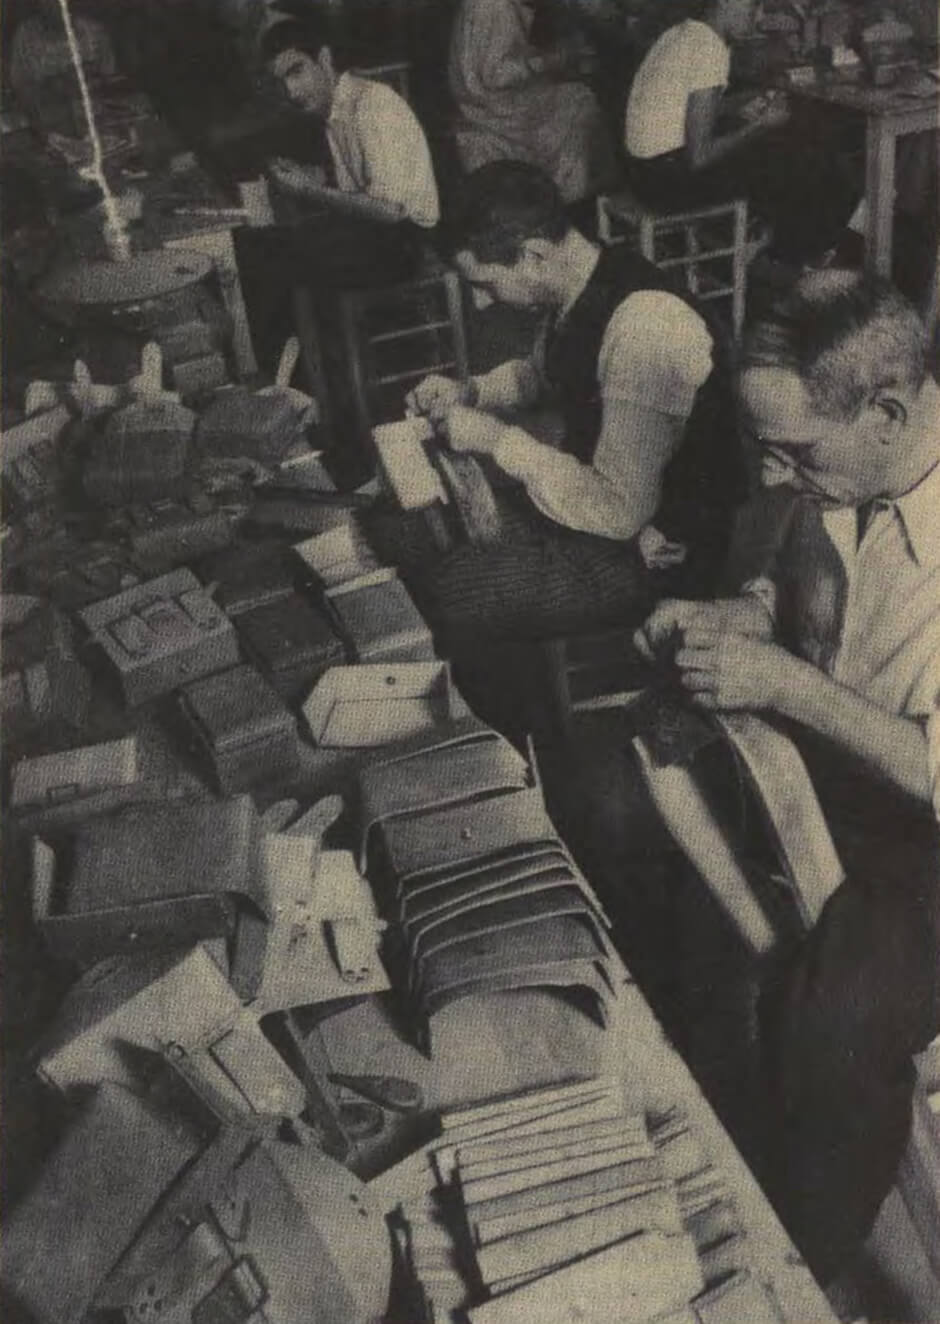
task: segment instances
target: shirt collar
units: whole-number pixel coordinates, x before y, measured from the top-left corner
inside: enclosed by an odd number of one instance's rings
[[[908,542],[915,558],[921,566],[940,565],[940,460],[914,488],[895,500],[894,505],[904,526]]]
[[[335,86],[328,121],[330,125],[344,118],[348,113],[356,96],[356,84],[352,75],[348,72],[343,72],[339,77]]]
[[[883,499],[875,503],[878,508],[893,511],[902,526],[909,551],[918,565],[924,568],[940,564],[940,461],[910,491],[893,500]],[[824,511],[822,518],[828,534],[846,557],[850,557],[855,551],[857,529],[855,508],[841,507]]]

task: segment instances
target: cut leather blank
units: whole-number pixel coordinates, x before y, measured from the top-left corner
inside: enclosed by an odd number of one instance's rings
[[[343,584],[328,590],[328,597],[343,636],[349,643],[356,661],[363,662],[432,660],[435,655],[430,631],[402,582],[390,571],[387,577],[369,586],[357,587],[353,584]]]
[[[470,714],[453,684],[447,662],[433,662],[370,664],[332,668],[322,676],[303,705],[303,712],[314,743],[321,746],[350,748],[373,747],[417,735]]]
[[[575,1317],[584,1324],[610,1324],[612,1302],[616,1302],[617,1324],[645,1324],[657,1314],[683,1305],[703,1287],[695,1249],[690,1239],[651,1232],[638,1234],[514,1290],[502,1294],[467,1312],[472,1324],[513,1324],[522,1319],[537,1319],[542,1324],[565,1324]],[[740,1315],[737,1324],[749,1317]]]

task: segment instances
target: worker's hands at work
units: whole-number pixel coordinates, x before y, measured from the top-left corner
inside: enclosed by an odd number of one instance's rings
[[[443,422],[448,412],[457,405],[464,405],[472,403],[476,394],[473,382],[464,383],[436,374],[431,374],[418,383],[416,387],[406,396],[405,405],[408,414],[427,416],[434,424]]]
[[[682,645],[693,627],[714,632],[731,631],[770,641],[773,634],[773,623],[769,613],[756,598],[741,597],[714,601],[663,599],[633,636],[634,645],[643,657],[650,661],[666,660]]]
[[[280,187],[295,193],[305,193],[327,191],[326,173],[321,166],[302,164],[283,157],[278,157],[269,161],[268,170],[271,177]]]

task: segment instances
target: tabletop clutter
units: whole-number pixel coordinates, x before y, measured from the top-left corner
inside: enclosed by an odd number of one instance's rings
[[[98,387],[79,369],[71,386],[56,389],[6,440],[2,697],[11,764],[4,789],[10,824],[29,839],[29,909],[46,957],[68,972],[66,993],[19,1066],[63,1102],[62,1132],[6,1216],[0,1279],[9,1302],[40,1324],[66,1324],[116,1314],[128,1322],[445,1320],[458,1311],[479,1324],[531,1317],[715,1324],[784,1318],[748,1263],[743,1229],[728,1192],[683,1116],[628,1110],[619,1081],[587,1078],[436,1114],[415,1082],[393,1075],[333,1072],[318,1025],[355,999],[388,996],[400,1010],[402,1033],[433,1058],[435,1017],[448,1004],[501,991],[549,987],[605,1025],[624,979],[601,905],[548,818],[533,761],[470,714],[403,583],[371,554],[354,516],[309,444],[315,415],[298,394],[225,387],[191,409],[145,377],[126,388]],[[360,1179],[361,1145],[409,1113],[439,1135],[370,1182]]]

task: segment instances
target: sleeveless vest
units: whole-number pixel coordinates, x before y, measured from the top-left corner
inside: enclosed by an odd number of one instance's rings
[[[598,378],[598,359],[604,335],[617,306],[631,293],[641,290],[662,290],[677,295],[703,318],[713,339],[713,370],[697,394],[680,447],[665,468],[660,506],[653,522],[668,538],[687,544],[699,565],[717,570],[726,553],[734,509],[746,492],[745,470],[736,426],[727,337],[708,312],[704,311],[665,274],[628,249],[604,249],[589,282],[563,321],[547,337],[544,373],[565,421],[564,449],[586,464],[592,461],[601,430],[602,403]]]

